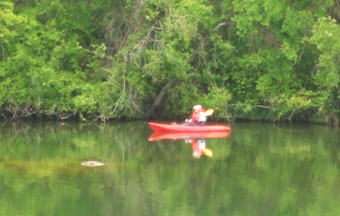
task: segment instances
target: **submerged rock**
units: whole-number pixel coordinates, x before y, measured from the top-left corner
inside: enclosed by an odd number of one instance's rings
[[[82,166],[93,167],[105,166],[104,165],[104,163],[96,161],[85,161],[81,163]]]

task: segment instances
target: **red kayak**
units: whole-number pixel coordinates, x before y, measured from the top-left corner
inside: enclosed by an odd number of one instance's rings
[[[206,132],[227,132],[231,130],[231,129],[228,125],[222,124],[214,124],[194,125],[187,124],[167,123],[161,123],[149,122],[149,125],[152,130],[156,132]]]
[[[150,135],[148,141],[170,140],[189,139],[198,139],[217,138],[225,138],[230,136],[230,132],[228,131],[223,131],[221,132],[155,132]]]

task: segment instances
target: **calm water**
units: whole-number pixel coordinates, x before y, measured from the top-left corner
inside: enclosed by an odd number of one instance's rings
[[[214,153],[212,157],[202,156],[198,158],[193,157],[193,146],[183,140],[167,140],[148,142],[148,138],[151,132],[146,123],[141,122],[108,124],[104,125],[71,123],[0,123],[0,215],[10,216],[15,215],[77,215],[88,216],[114,215],[141,216],[178,215],[187,216],[200,215],[204,216],[227,215],[247,216],[252,215],[316,215],[340,215],[340,138],[338,129],[322,126],[278,125],[255,123],[239,123],[232,126],[232,133],[228,138],[206,139],[206,147]],[[85,167],[80,164],[88,159],[106,163],[101,167]]]

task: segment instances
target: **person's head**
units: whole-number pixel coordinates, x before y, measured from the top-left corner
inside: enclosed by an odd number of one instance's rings
[[[198,110],[202,109],[202,106],[200,105],[197,105],[193,106],[193,108],[194,110]]]

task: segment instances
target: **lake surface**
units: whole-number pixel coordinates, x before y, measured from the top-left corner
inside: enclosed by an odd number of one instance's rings
[[[281,125],[257,123],[239,123],[231,125],[232,131],[228,138],[205,138],[205,147],[212,152],[212,157],[204,155],[196,155],[190,140],[165,140],[149,142],[148,138],[152,133],[146,122],[112,123],[104,125],[98,124],[42,122],[0,122],[0,215],[12,216],[31,215],[64,215],[100,216],[119,215],[126,216],[178,215],[187,216],[200,215],[204,216],[227,215],[266,215],[270,216],[281,215],[340,215],[340,137],[338,129],[329,127],[312,125]],[[87,167],[80,164],[86,161],[104,162],[104,166],[96,167]]]

